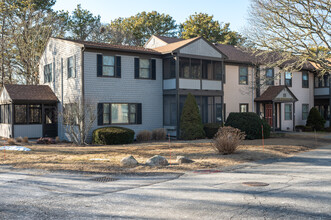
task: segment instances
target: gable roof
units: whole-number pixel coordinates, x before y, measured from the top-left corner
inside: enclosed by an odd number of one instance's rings
[[[298,100],[294,94],[290,91],[286,85],[280,85],[278,86],[269,86],[265,92],[259,97],[255,98],[255,101],[271,101],[275,100],[275,99],[280,93],[282,91],[285,89],[287,90],[296,101],[298,101]]]
[[[196,37],[194,38],[193,38],[176,42],[165,45],[165,46],[154,48],[154,50],[159,52],[163,54],[172,52],[183,47],[188,44],[197,40],[201,38],[202,37]]]
[[[171,37],[157,35],[153,35],[164,42],[169,44],[171,43],[180,42],[178,41],[182,41],[185,40],[181,38]]]
[[[219,44],[215,44],[216,47],[224,54],[229,58],[224,62],[247,63],[252,64],[256,63],[257,59],[253,54],[245,51],[238,47],[231,45]]]
[[[4,85],[4,89],[8,92],[9,96],[13,102],[16,101],[31,101],[50,102],[57,102],[58,100],[56,96],[49,86],[47,85],[26,85],[6,84],[8,85]]]
[[[160,53],[156,51],[155,50],[137,46],[119,45],[112,44],[106,43],[102,43],[87,41],[76,40],[60,38],[54,38],[56,39],[73,42],[79,44],[84,47],[86,48],[95,49],[106,49],[119,51],[130,52],[135,52],[140,53],[151,54],[160,55]]]

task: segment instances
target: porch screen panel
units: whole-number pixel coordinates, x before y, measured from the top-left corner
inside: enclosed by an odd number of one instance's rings
[[[27,124],[27,106],[25,105],[15,105],[15,124]]]
[[[164,125],[169,126],[176,126],[177,124],[177,107],[176,96],[172,95],[168,95],[164,96],[164,117]]]
[[[40,124],[42,123],[41,116],[41,106],[39,105],[30,105],[29,108],[29,123],[32,124]]]

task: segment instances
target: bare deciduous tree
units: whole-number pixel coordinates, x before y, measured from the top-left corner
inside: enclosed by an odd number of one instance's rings
[[[93,125],[97,118],[96,109],[95,105],[94,105],[89,102],[82,103],[78,101],[74,102],[70,102],[70,104],[65,104],[62,113],[59,114],[62,116],[66,134],[69,136],[70,141],[74,142],[74,143],[79,145],[83,145],[87,144],[88,135],[92,129]]]
[[[250,19],[250,26],[246,33],[247,37],[260,55],[265,55],[265,60],[274,66],[282,66],[284,71],[287,69],[300,69],[305,66],[309,62],[323,74],[331,71],[331,0],[308,0],[304,1],[292,0],[251,0]],[[270,51],[275,52],[270,55]]]

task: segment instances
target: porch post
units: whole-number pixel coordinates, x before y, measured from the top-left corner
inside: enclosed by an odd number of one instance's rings
[[[273,128],[272,129],[274,133],[275,131],[275,103],[273,100],[272,105],[272,118],[273,116],[272,120]]]
[[[7,110],[10,111],[11,111],[11,117],[10,121],[11,119],[12,134],[12,138],[15,138],[14,128],[15,124],[14,126],[15,122],[15,110],[13,102],[10,106],[12,108]]]
[[[180,111],[179,113],[180,109],[180,104],[179,87],[179,57],[177,53],[176,58],[176,67],[175,65],[176,71],[175,69],[176,75],[176,97],[177,107],[176,105],[177,111],[177,125],[176,134],[178,140],[180,137]]]
[[[282,103],[279,103],[279,122],[280,130],[282,130],[282,107],[281,109],[282,105],[281,107]]]
[[[295,131],[295,102],[293,102],[293,113],[292,111],[293,119],[292,117],[293,121],[293,131]]]
[[[331,75],[329,75],[329,104],[330,110],[331,111],[331,79]],[[331,112],[330,111],[330,113],[329,122],[329,127],[331,127]]]

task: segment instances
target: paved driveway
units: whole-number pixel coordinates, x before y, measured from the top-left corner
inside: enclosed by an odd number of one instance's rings
[[[204,174],[191,172],[179,177],[175,174],[146,176],[110,176],[114,179],[98,179],[101,180],[118,180],[107,182],[99,182],[94,179],[103,175],[52,173],[43,171],[23,170],[17,170],[2,166],[0,170],[0,219],[126,219],[331,219],[331,146],[323,148],[301,154],[295,157],[274,161],[270,160],[257,163],[246,164],[217,173]],[[257,187],[245,185],[242,182],[262,182],[270,185]]]

